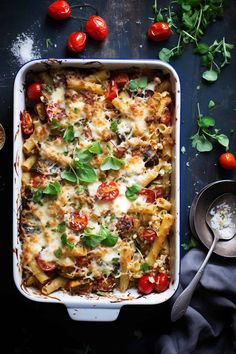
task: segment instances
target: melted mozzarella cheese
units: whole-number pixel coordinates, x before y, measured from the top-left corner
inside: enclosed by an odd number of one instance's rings
[[[65,101],[65,88],[63,87],[58,87],[52,92],[51,96],[51,100],[55,103],[61,102],[64,103]]]

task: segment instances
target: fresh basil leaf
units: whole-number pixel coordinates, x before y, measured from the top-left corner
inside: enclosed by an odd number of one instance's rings
[[[142,76],[144,77],[140,77],[137,82],[138,86],[138,88],[145,89],[148,83],[148,80],[146,76]]]
[[[80,150],[76,150],[75,153],[75,158],[76,162],[78,160],[84,162],[90,162],[93,156],[93,154],[86,148],[84,148]]]
[[[113,132],[117,132],[119,121],[120,120],[113,120],[110,126],[111,131]]]
[[[59,223],[57,229],[58,232],[64,232],[66,228],[66,224],[65,221],[63,221]]]
[[[100,155],[98,154],[102,154],[103,151],[101,146],[99,142],[94,142],[88,149],[89,152],[93,154]]]
[[[132,201],[136,200],[138,196],[138,192],[141,190],[141,186],[137,184],[135,184],[129,187],[127,187],[125,194],[125,195],[128,199]]]
[[[202,76],[204,80],[205,79],[207,81],[212,82],[216,81],[218,78],[218,73],[214,70],[206,70],[208,71],[203,72]]]
[[[122,167],[121,166],[125,164],[125,161],[112,156],[108,156],[103,161],[100,168],[101,168],[102,171],[111,170],[118,170]]]
[[[206,116],[201,116],[198,121],[198,123],[199,127],[204,129],[205,128],[211,127],[215,126],[215,120],[213,118]]]
[[[63,137],[66,142],[72,142],[74,139],[75,138],[74,133],[74,129],[72,125],[71,125],[69,126],[68,126],[64,133]]]
[[[61,124],[57,119],[53,118],[52,117],[51,125],[52,123],[51,129],[59,129],[59,131],[62,127]]]
[[[76,113],[78,113],[78,108],[76,107],[74,107],[74,113],[78,114]]]
[[[54,255],[58,258],[60,258],[62,256],[62,252],[61,248],[58,248],[58,249],[54,251]]]
[[[215,103],[213,100],[210,100],[208,103],[208,108],[210,109],[214,108],[216,104]]]
[[[86,235],[83,239],[84,242],[86,246],[93,248],[96,248],[104,239],[104,235],[98,234],[88,234],[90,235]]]
[[[43,197],[43,192],[44,188],[43,187],[39,187],[37,190],[33,191],[33,194],[32,199],[34,203],[38,203],[41,204],[41,201]]]
[[[222,134],[220,134],[216,136],[217,141],[223,146],[227,148],[229,147],[229,139],[226,135]]]
[[[170,58],[174,55],[173,54],[172,50],[171,50],[167,48],[162,48],[162,49],[159,53],[159,59],[166,62],[169,62]]]
[[[65,170],[61,172],[61,178],[73,183],[76,183],[77,181],[77,177],[73,171],[71,170]]]
[[[118,240],[118,235],[110,233],[106,238],[106,239],[102,241],[102,244],[109,247],[113,247],[117,242]]]
[[[143,272],[147,272],[149,268],[149,265],[147,263],[143,263],[140,267],[140,270]]]
[[[61,235],[61,242],[63,246],[64,244],[64,247],[67,243],[67,236],[65,233]]]
[[[80,181],[88,183],[92,183],[96,181],[97,179],[96,171],[88,164],[81,162],[77,162],[76,165],[76,172],[78,177]]]
[[[211,142],[203,135],[201,135],[195,134],[192,138],[191,136],[192,143],[192,147],[196,148],[199,152],[208,152],[212,150],[213,148],[213,146]]]
[[[130,80],[128,85],[128,89],[132,92],[135,92],[137,90],[138,86],[137,80]]]
[[[57,181],[53,182],[50,182],[47,187],[43,190],[43,194],[49,195],[52,196],[58,196],[61,190],[61,187],[59,182]]]
[[[181,245],[185,251],[187,251],[198,246],[198,242],[196,241],[197,240],[191,237],[190,241],[186,243],[181,244]]]
[[[204,54],[208,53],[209,49],[209,46],[207,44],[203,43],[199,43],[196,48],[195,51],[195,52],[200,54]]]
[[[120,259],[117,257],[116,257],[112,259],[112,264],[117,265],[120,263]]]

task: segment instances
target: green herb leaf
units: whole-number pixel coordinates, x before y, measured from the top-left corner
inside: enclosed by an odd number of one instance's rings
[[[77,182],[77,177],[75,173],[73,172],[75,171],[69,170],[65,170],[61,172],[61,178],[70,182],[75,183]]]
[[[210,100],[208,103],[208,108],[210,109],[214,108],[216,104],[215,103],[213,100]]]
[[[213,118],[206,116],[200,116],[198,120],[198,126],[203,129],[206,128],[212,127],[215,126],[215,120]]]
[[[119,264],[120,260],[118,257],[116,257],[112,259],[112,264],[117,265]]]
[[[58,196],[61,190],[61,187],[59,182],[57,181],[53,182],[50,182],[47,187],[43,190],[43,194],[45,194],[51,196]]]
[[[67,236],[65,233],[61,235],[61,242],[63,246],[67,246],[71,251],[75,246],[75,244],[68,240]]]
[[[143,263],[140,267],[140,270],[143,272],[147,272],[149,268],[149,265],[147,263]]]
[[[83,240],[84,240],[85,245],[92,248],[96,248],[101,243],[105,245],[105,246],[112,247],[117,243],[118,237],[115,233],[110,232],[110,230],[104,226],[101,226],[101,227],[98,233],[95,234],[90,231],[92,231],[91,228],[85,228],[84,233],[85,236]]]
[[[195,135],[191,137],[192,143],[192,147],[196,148],[199,152],[208,152],[212,150],[213,149],[213,145],[212,144],[205,136],[206,135],[201,135],[195,134]]]
[[[185,146],[182,146],[181,149],[181,153],[184,154],[186,153],[186,149]]]
[[[207,44],[203,43],[199,43],[196,48],[195,51],[195,52],[200,54],[204,54],[208,53],[209,49],[209,46]]]
[[[61,248],[58,248],[58,249],[54,251],[54,255],[58,258],[60,258],[62,256],[62,252]]]
[[[216,139],[220,144],[228,149],[229,147],[229,139],[226,135],[222,134],[218,134],[220,135],[216,135]]]
[[[63,221],[59,223],[57,229],[58,232],[64,232],[66,228],[66,224],[65,221]]]
[[[53,118],[52,117],[51,125],[52,123],[51,129],[55,129],[56,131],[56,129],[60,130],[62,128],[61,124],[57,119]]]
[[[109,247],[113,247],[117,242],[118,239],[118,235],[114,233],[110,232],[111,231],[104,226],[102,226],[100,232],[100,234],[105,236],[104,241],[103,239],[102,244]]]
[[[113,120],[110,126],[111,131],[113,132],[117,132],[119,121],[120,120]]]
[[[137,91],[138,87],[138,83],[137,80],[130,80],[128,85],[128,89],[132,92],[133,92]]]
[[[138,88],[145,89],[148,83],[148,80],[146,76],[142,76],[144,77],[140,77],[137,82],[138,86]]]
[[[73,125],[69,125],[66,129],[64,135],[63,134],[63,139],[68,142],[70,142],[74,140],[75,136],[74,129]]]
[[[203,72],[202,76],[204,80],[205,79],[207,81],[212,82],[216,81],[218,78],[218,73],[214,70],[206,70],[208,71]]]
[[[112,156],[108,156],[103,161],[101,165],[101,169],[102,171],[111,170],[118,170],[122,167],[121,166],[125,164],[125,161]]]
[[[93,154],[86,148],[82,148],[84,149],[77,150],[75,151],[75,155],[74,157],[77,162],[78,160],[82,162],[90,162],[93,156]]]
[[[92,183],[96,181],[97,179],[96,171],[92,168],[89,164],[78,161],[76,163],[76,172],[78,177],[80,181],[88,183]]]
[[[173,54],[172,50],[171,50],[167,48],[162,48],[162,49],[159,53],[159,59],[166,62],[169,62],[171,57],[173,56]]]
[[[93,154],[100,155],[98,154],[102,154],[103,151],[101,146],[99,142],[94,142],[88,149],[89,152]]]
[[[198,246],[198,242],[192,237],[191,237],[190,241],[186,243],[181,244],[181,245],[185,251],[187,251]]]
[[[125,195],[128,199],[132,201],[136,200],[138,196],[138,192],[141,190],[141,186],[137,184],[135,184],[129,187],[127,187],[125,194]]]

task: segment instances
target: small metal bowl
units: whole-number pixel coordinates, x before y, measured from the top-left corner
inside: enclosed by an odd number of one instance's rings
[[[2,149],[5,143],[6,137],[5,131],[1,123],[0,124],[0,150]]]
[[[193,201],[190,209],[189,220],[191,230],[195,237],[196,237],[209,249],[211,245],[213,240],[213,236],[205,221],[206,212],[214,199],[225,193],[232,193],[236,195],[236,181],[230,180],[221,180],[209,184],[202,189],[199,194],[195,197]],[[236,237],[235,237],[228,241],[222,240],[218,242],[214,249],[214,253],[226,257],[236,257]]]

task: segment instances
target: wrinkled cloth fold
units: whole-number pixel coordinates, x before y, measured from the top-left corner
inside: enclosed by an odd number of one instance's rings
[[[161,335],[156,344],[155,351],[156,354],[236,354],[236,260],[232,258],[228,259],[213,255],[210,260],[205,269],[202,277],[195,291],[189,307],[183,317],[172,324],[169,333]],[[180,293],[189,283],[199,268],[207,253],[199,249],[191,249],[183,258],[181,262],[181,269],[180,286],[174,297],[171,299],[172,305]]]

